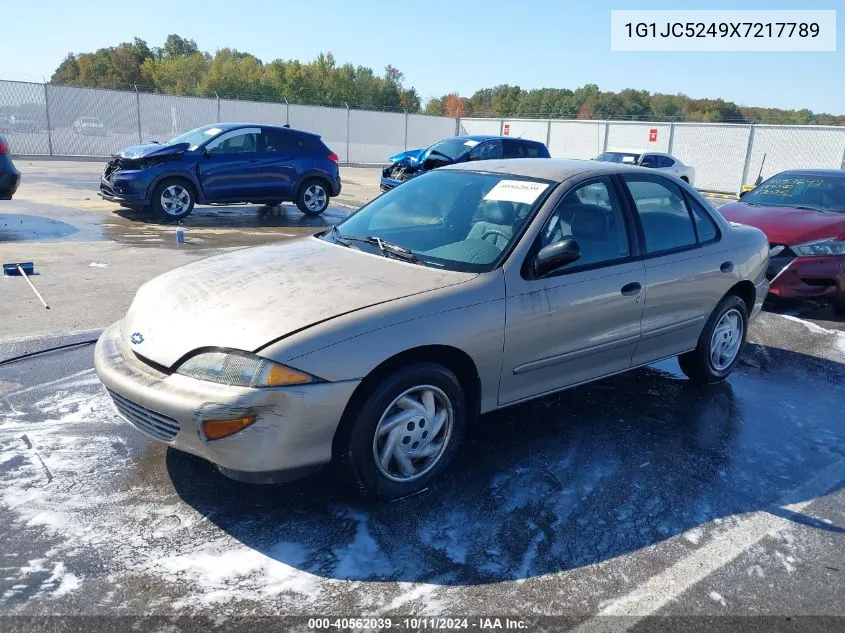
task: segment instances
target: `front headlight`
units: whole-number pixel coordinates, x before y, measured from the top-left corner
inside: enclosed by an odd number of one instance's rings
[[[194,378],[232,386],[251,387],[270,387],[305,384],[319,381],[319,379],[309,374],[301,372],[250,353],[234,352],[203,352],[189,358],[177,368],[176,373]]]
[[[845,241],[832,238],[825,238],[823,239],[809,242],[789,247],[799,256],[811,256],[840,255],[845,254]]]

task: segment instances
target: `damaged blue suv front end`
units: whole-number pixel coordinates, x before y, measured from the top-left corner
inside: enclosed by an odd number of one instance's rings
[[[389,157],[390,164],[383,169],[380,184],[381,191],[388,191],[409,179],[438,167],[470,160],[470,154],[475,147],[486,141],[498,137],[478,136],[460,136],[445,139],[427,148],[408,150]],[[501,144],[498,151],[501,158]]]
[[[388,191],[409,179],[433,169],[447,165],[469,161],[508,158],[546,158],[550,156],[545,144],[533,140],[503,136],[475,136],[458,136],[445,139],[427,148],[409,150],[389,157],[390,164],[383,169],[380,184],[381,191]]]

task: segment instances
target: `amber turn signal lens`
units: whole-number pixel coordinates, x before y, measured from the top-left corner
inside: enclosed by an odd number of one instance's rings
[[[205,436],[208,440],[215,440],[227,437],[244,429],[250,425],[255,421],[256,417],[245,417],[245,418],[226,420],[207,420],[202,423],[203,429]]]
[[[268,373],[264,385],[267,386],[276,386],[308,383],[312,381],[312,377],[309,375],[278,364],[273,364]]]

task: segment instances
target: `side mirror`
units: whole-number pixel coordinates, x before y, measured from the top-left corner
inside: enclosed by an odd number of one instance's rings
[[[551,271],[571,263],[577,260],[581,257],[580,248],[577,242],[573,239],[569,239],[550,244],[540,249],[535,258],[533,266],[535,275],[541,277]]]

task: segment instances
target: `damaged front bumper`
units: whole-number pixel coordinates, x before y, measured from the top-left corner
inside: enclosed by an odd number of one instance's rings
[[[142,360],[132,352],[121,336],[119,321],[102,334],[95,347],[95,367],[120,416],[148,436],[172,447],[201,457],[217,465],[223,474],[235,479],[256,482],[282,481],[310,471],[331,460],[333,438],[346,405],[360,380],[275,388],[250,388],[229,386],[164,372]],[[222,439],[210,441],[203,436],[202,421],[256,416],[256,421],[245,429]]]
[[[381,191],[388,191],[420,173],[420,168],[400,163],[394,163],[382,169],[382,176],[380,182],[380,187]]]
[[[841,302],[845,301],[845,256],[839,255],[799,257],[794,254],[789,247],[781,249],[777,256],[771,257],[767,276],[770,280],[770,295],[786,299],[810,299]]]

